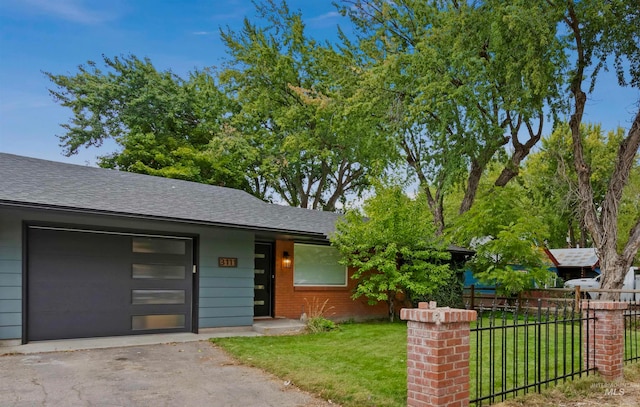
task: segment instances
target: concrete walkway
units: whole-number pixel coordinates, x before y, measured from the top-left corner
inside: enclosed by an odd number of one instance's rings
[[[217,332],[211,332],[195,334],[193,333],[179,333],[123,336],[56,340],[47,341],[31,342],[24,345],[8,346],[0,346],[0,355],[13,354],[30,354],[63,351],[72,351],[94,349],[102,349],[122,347],[152,345],[157,344],[181,343],[205,341],[211,338],[220,337],[247,336],[259,336],[260,334],[251,330],[241,329],[243,330],[228,330]]]
[[[265,319],[256,321],[252,327],[238,327],[201,329],[199,334],[189,333],[181,333],[159,334],[90,338],[54,340],[48,341],[31,342],[24,345],[6,346],[0,346],[0,355],[15,354],[29,354],[62,351],[68,351],[149,345],[158,344],[205,341],[211,338],[246,336],[277,335],[295,334],[303,332],[306,326],[299,321],[287,319]]]

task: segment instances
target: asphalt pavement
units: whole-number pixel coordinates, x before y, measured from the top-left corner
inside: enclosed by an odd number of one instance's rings
[[[60,407],[90,406],[94,407],[139,406],[159,407],[220,406],[238,407],[269,406],[287,407],[292,406],[326,406],[330,404],[296,388],[293,384],[276,378],[260,370],[238,364],[221,350],[207,341],[161,344],[113,348],[25,354],[12,354],[0,356],[0,407],[25,407],[29,406]]]

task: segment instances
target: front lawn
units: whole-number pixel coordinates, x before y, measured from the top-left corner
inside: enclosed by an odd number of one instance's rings
[[[261,368],[306,390],[345,406],[406,406],[406,323],[375,323],[343,324],[338,331],[296,336],[223,338],[211,340],[226,350],[243,363]],[[576,351],[580,344],[577,332],[572,346],[569,334],[576,325],[543,325],[541,333],[532,328],[514,331],[508,318],[504,323],[510,328],[503,331],[497,331],[491,336],[486,331],[482,338],[482,362],[476,379],[476,335],[472,333],[470,340],[470,395],[475,396],[476,386],[481,387],[483,395],[490,394],[490,384],[497,390],[524,386],[526,377],[528,383],[533,382],[538,374],[543,381],[569,369],[574,363],[576,368],[580,365],[580,354]],[[534,346],[540,339],[541,370],[537,373],[532,364],[536,354]],[[513,364],[516,359],[520,367],[516,370]],[[489,321],[483,318],[483,326],[487,326]],[[639,335],[639,331],[634,331],[633,335]],[[502,372],[503,363],[507,368]],[[527,337],[529,345],[524,345]],[[528,360],[528,366],[522,365]]]
[[[406,406],[406,323],[362,323],[360,324],[343,324],[338,331],[306,335],[291,336],[222,338],[211,340],[246,364],[262,368],[285,380],[290,380],[297,386],[345,406]]]

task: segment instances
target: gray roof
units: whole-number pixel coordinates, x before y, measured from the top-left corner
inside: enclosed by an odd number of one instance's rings
[[[284,206],[266,203],[243,191],[179,180],[44,160],[9,154],[0,153],[0,204],[50,207],[100,213],[166,219],[191,223],[200,223],[239,228],[326,237],[334,230],[339,214]]]
[[[559,267],[596,267],[599,259],[595,248],[570,248],[566,249],[548,249],[557,261]]]

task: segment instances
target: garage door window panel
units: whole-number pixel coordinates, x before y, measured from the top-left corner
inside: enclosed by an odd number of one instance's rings
[[[185,294],[185,290],[156,290],[143,289],[139,290],[132,290],[132,305],[141,305],[184,304],[186,296]]]
[[[329,246],[302,244],[294,244],[294,286],[322,286],[345,287],[347,284],[347,268],[339,263],[341,256],[336,248]]]
[[[162,238],[134,237],[132,240],[132,251],[135,253],[150,253],[169,254],[184,255],[186,252],[186,241],[182,240]]]
[[[132,278],[137,279],[185,279],[186,267],[183,265],[150,264],[144,264],[134,263],[132,266]]]
[[[161,315],[136,315],[132,316],[132,330],[136,331],[143,330],[174,329],[185,327],[185,315],[181,314],[163,314]]]

